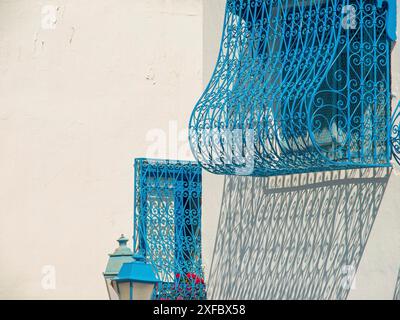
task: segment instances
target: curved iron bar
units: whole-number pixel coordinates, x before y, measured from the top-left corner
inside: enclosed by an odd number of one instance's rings
[[[197,104],[190,119],[190,143],[194,156],[206,170],[217,174],[263,176],[364,167],[389,167],[391,158],[390,119],[391,108],[390,71],[390,61],[391,41],[386,32],[387,5],[376,6],[375,0],[227,0],[224,27],[218,61],[212,77],[205,91]]]

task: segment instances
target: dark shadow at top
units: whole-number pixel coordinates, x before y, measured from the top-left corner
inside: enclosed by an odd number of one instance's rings
[[[352,280],[357,270],[382,200],[391,173],[391,169],[363,169],[356,170],[263,178],[227,177],[225,181],[224,194],[209,281],[209,298],[216,299],[346,299],[351,289]]]

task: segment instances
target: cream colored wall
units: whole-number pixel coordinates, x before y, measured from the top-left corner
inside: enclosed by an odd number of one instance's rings
[[[0,0],[0,294],[0,298],[49,299],[106,299],[106,290],[101,275],[106,264],[107,254],[117,246],[115,241],[121,233],[132,235],[131,223],[133,202],[133,158],[148,155],[155,147],[153,139],[171,137],[170,147],[155,156],[176,158],[176,150],[184,150],[187,123],[194,104],[202,90],[202,0]]]
[[[394,292],[397,276],[400,266],[400,201],[399,197],[400,189],[400,167],[391,176],[385,195],[360,264],[356,277],[355,289],[350,291],[349,299],[392,299]],[[221,28],[223,20],[225,0],[204,0],[204,58],[204,74],[205,84],[210,77],[216,61],[221,35]],[[206,174],[204,185],[204,196],[205,220],[211,222],[203,231],[206,235],[206,250],[207,264],[211,261],[214,248],[212,244],[218,232],[216,224],[221,210],[221,198],[224,178]],[[397,103],[400,98],[400,48],[398,44],[393,53],[393,94],[397,96],[393,101]],[[224,296],[213,295],[215,288],[210,287],[210,291],[213,298],[224,298]],[[232,261],[233,265],[237,264],[236,260]],[[398,33],[400,37],[400,23]],[[246,211],[241,213],[246,216]],[[399,10],[400,17],[400,5]]]
[[[107,261],[106,254],[116,248],[114,240],[123,232],[130,235],[133,201],[133,157],[154,156],[169,158],[188,158],[185,129],[193,106],[212,73],[218,53],[223,19],[225,0],[46,0],[0,0],[0,287],[0,298],[79,299],[106,299],[106,292],[101,274]],[[357,289],[351,292],[350,298],[390,298],[393,294],[395,280],[400,263],[400,223],[399,206],[400,176],[392,175],[377,219],[357,276]],[[208,276],[211,266],[222,198],[224,178],[205,173],[203,191],[203,246],[204,262]],[[394,51],[394,92],[400,92],[400,47]],[[166,141],[167,149],[153,154],[156,138]],[[47,19],[53,7],[56,11],[56,20]],[[56,283],[52,282],[54,270]]]

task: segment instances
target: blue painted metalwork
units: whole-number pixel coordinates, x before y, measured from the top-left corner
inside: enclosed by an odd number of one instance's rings
[[[388,12],[386,22],[387,35],[392,41],[396,41],[397,39],[397,5],[396,0],[377,0],[377,4],[378,8],[382,8],[383,7],[383,3],[386,2]]]
[[[136,254],[133,262],[123,264],[118,274],[118,276],[112,279],[112,285],[114,289],[118,294],[120,300],[149,300],[153,295],[157,285],[160,281],[157,276],[152,265],[145,262],[145,257],[140,254]]]
[[[197,299],[201,300],[206,298],[206,289],[202,265],[201,238],[201,206],[202,184],[202,168],[196,163],[191,162],[141,159],[136,159],[135,164],[135,201],[134,240],[136,251],[144,255],[147,262],[152,264],[157,271],[157,276],[162,282],[157,288],[154,299],[167,300],[174,300],[178,299],[191,300]]]
[[[113,280],[117,282],[126,282],[151,283],[157,284],[159,280],[155,273],[153,267],[149,264],[145,263],[145,257],[139,254],[134,257],[135,261],[123,264],[117,276]]]
[[[390,74],[392,41],[395,37],[396,15],[396,2],[375,0],[228,0],[220,52],[217,65],[209,84],[196,106],[190,121],[190,143],[194,156],[205,169],[215,174],[266,176],[330,170],[371,167],[389,167],[392,156],[391,122],[391,79]]]

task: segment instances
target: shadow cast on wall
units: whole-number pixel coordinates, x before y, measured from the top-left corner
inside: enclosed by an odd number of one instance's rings
[[[400,271],[399,269],[399,273],[395,289],[394,298],[394,300],[399,300],[400,302]]]
[[[220,218],[209,280],[209,298],[214,299],[346,299],[352,287],[353,281],[366,245],[391,174],[391,169],[362,169],[267,178],[233,177],[226,177]]]

